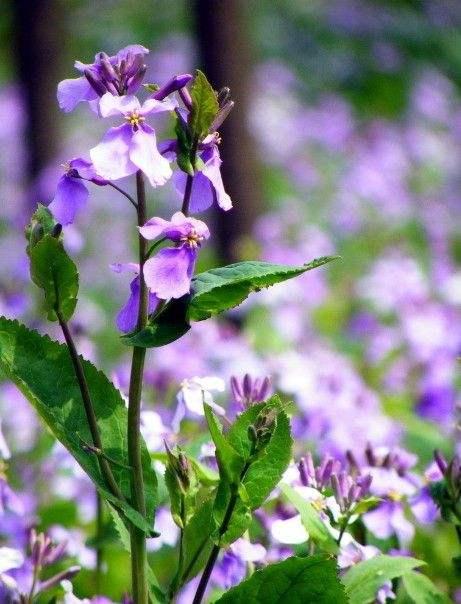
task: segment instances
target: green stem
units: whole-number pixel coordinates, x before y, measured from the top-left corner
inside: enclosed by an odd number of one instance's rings
[[[104,514],[102,497],[100,495],[98,491],[96,491],[96,557],[95,580],[95,589],[96,593],[100,593],[101,589],[101,581],[103,561],[103,551],[102,546],[103,528]]]
[[[131,487],[132,505],[142,516],[146,517],[146,510],[144,492],[144,482],[142,466],[141,449],[140,420],[142,386],[146,348],[134,347],[133,350],[129,391],[128,416],[128,450],[129,464],[132,468],[131,477]],[[131,549],[132,585],[134,604],[148,604],[146,534],[134,525],[130,525]],[[137,328],[141,329],[146,326],[148,315],[148,291],[143,278],[143,269],[147,254],[147,241],[139,234],[138,240],[139,252],[140,297],[138,312]],[[137,195],[137,220],[138,226],[144,225],[147,220],[145,188],[143,174],[139,170],[136,175]]]
[[[56,310],[57,317],[67,345],[75,373],[79,386],[90,431],[94,447],[102,451],[103,447],[96,418],[87,382],[85,376],[81,359],[78,353],[67,323],[64,319],[60,311]],[[123,500],[124,498],[113,475],[111,467],[107,460],[102,456],[98,456],[98,460],[101,472],[112,494],[118,498]]]
[[[184,561],[184,528],[181,528],[180,533],[179,547],[178,558],[177,570],[174,578],[171,584],[169,592],[169,597],[170,601],[173,601],[174,596],[179,589],[182,572]],[[186,522],[185,515],[185,499],[184,495],[181,495],[180,515],[184,527]]]

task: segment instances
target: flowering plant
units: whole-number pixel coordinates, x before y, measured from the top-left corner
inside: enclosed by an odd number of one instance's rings
[[[361,535],[366,527],[379,538],[398,537],[397,549],[404,548],[409,530],[404,516],[407,509],[436,511],[420,480],[410,472],[412,464],[405,451],[373,451],[369,446],[360,460],[351,453],[343,459],[323,458],[317,467],[310,453],[294,464],[289,402],[271,395],[270,380],[233,377],[231,384],[235,414],[229,418],[211,394],[225,388],[210,378],[197,378],[182,384],[177,415],[171,423],[179,429],[186,414],[204,416],[211,438],[207,449],[195,453],[172,434],[161,453],[152,459],[142,435],[141,404],[147,350],[171,345],[198,323],[238,306],[252,293],[296,277],[333,260],[334,256],[321,257],[299,266],[247,261],[196,273],[199,251],[212,234],[204,221],[194,216],[215,204],[225,212],[233,207],[221,178],[218,129],[233,107],[227,88],[216,93],[203,73],[176,75],[162,86],[144,85],[146,48],[133,44],[111,57],[99,52],[92,64],[75,63],[82,76],[58,84],[58,101],[63,111],[71,111],[81,102],[88,103],[97,120],[119,120],[85,156],[69,160],[49,208],[39,205],[26,231],[31,278],[42,291],[47,318],[60,326],[65,346],[14,321],[0,318],[0,368],[28,399],[53,434],[72,455],[96,487],[99,499],[108,509],[123,546],[131,553],[131,590],[127,600],[142,604],[149,601],[202,603],[217,574],[226,575],[221,590],[233,572],[241,583],[220,596],[219,602],[277,602],[281,593],[302,601],[369,603],[394,597],[394,579],[402,578],[410,594],[429,587],[439,598],[436,587],[414,570],[422,563],[400,551],[394,556],[384,556],[377,547],[363,543]],[[111,265],[115,272],[133,272],[128,299],[115,318],[122,343],[133,351],[127,400],[107,377],[79,354],[70,322],[76,309],[79,284],[78,269],[66,250],[66,229],[85,209],[91,184],[111,189],[134,206],[136,220],[126,228],[137,234],[138,258]],[[42,579],[42,570],[62,557],[66,547],[53,544],[48,536],[31,534],[29,559],[16,550],[4,552],[5,563],[0,565],[0,587],[11,601],[30,602],[61,583],[63,602],[78,602],[69,582],[79,570],[74,565],[53,576]],[[168,538],[159,507],[163,489],[178,536],[176,565],[166,580],[160,580],[148,563],[147,543]],[[146,183],[155,189],[172,178],[181,202],[162,219],[149,204]],[[267,527],[284,561],[267,565],[253,575],[253,565],[271,561],[251,532],[255,516]],[[170,114],[176,138],[159,141],[154,126],[157,113]],[[285,557],[282,549],[288,544],[308,547],[297,556]],[[271,521],[262,505],[283,507],[278,520]],[[15,505],[5,480],[2,484],[2,505]],[[121,179],[135,180],[136,196],[118,184]],[[25,581],[16,575],[18,569],[27,570]]]

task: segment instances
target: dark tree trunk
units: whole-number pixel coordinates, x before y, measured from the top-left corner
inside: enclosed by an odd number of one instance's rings
[[[233,201],[235,207],[226,214],[215,212],[215,226],[220,254],[225,261],[235,261],[240,256],[239,249],[246,236],[250,234],[252,227],[261,207],[261,193],[257,158],[254,145],[248,130],[248,113],[251,91],[252,65],[252,51],[248,28],[247,7],[251,4],[243,0],[195,0],[196,29],[202,68],[216,90],[228,85],[236,106],[220,130],[222,137],[221,155],[223,160],[222,172],[225,186]]]
[[[35,204],[33,185],[35,180],[41,172],[57,155],[59,138],[58,134],[59,112],[56,99],[56,87],[60,71],[59,66],[64,46],[63,24],[64,20],[64,4],[58,0],[13,0],[14,16],[14,38],[18,77],[25,104],[26,116],[26,125],[25,138],[27,149],[27,181],[32,187],[29,203]]]

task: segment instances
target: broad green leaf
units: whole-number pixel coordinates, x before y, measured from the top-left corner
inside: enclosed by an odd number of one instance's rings
[[[49,234],[44,237],[29,250],[31,277],[35,284],[44,290],[45,298],[45,308],[48,313],[48,320],[57,321],[56,311],[60,312],[66,321],[70,319],[76,307],[78,290],[78,273],[75,265],[64,249],[62,242]]]
[[[449,604],[450,600],[443,592],[438,589],[428,577],[418,572],[411,571],[403,575],[402,578],[405,589],[408,595],[415,604]]]
[[[323,549],[330,553],[336,553],[339,548],[328,529],[322,521],[318,513],[309,502],[304,499],[301,495],[288,485],[283,483],[279,486],[282,492],[296,509],[300,513],[302,522],[310,538]]]
[[[302,266],[289,266],[273,264],[259,261],[245,261],[214,269],[199,274],[192,280],[192,295],[186,319],[190,321],[201,321],[238,305],[246,299],[250,293],[298,276],[308,271],[323,265],[337,258],[337,255],[319,258]]]
[[[352,566],[342,578],[350,604],[366,604],[374,602],[378,589],[386,582],[402,576],[415,568],[426,564],[419,560],[409,557],[397,556],[379,555],[375,557]]]
[[[85,445],[92,442],[78,385],[74,373],[67,347],[35,332],[18,323],[1,317],[0,322],[0,371],[17,386],[32,405],[57,439],[67,448],[98,488],[102,495],[107,499],[131,521],[147,533],[152,533],[157,483],[147,448],[142,445],[142,455],[146,496],[147,521],[127,502],[130,497],[130,471],[127,467],[128,460],[126,432],[127,414],[124,402],[119,392],[102,372],[98,371],[90,362],[82,359],[84,372],[89,386],[106,457],[115,462],[111,464],[115,479],[126,499],[122,501],[114,497],[107,489],[95,454],[89,451]]]
[[[206,77],[200,70],[197,70],[193,84],[190,90],[192,101],[192,108],[189,115],[188,124],[192,139],[200,140],[206,137],[213,122],[219,110],[219,107],[216,94]]]
[[[204,405],[205,415],[211,436],[216,448],[216,457],[220,471],[221,479],[225,479],[229,483],[237,484],[239,479],[240,472],[242,471],[244,464],[243,458],[239,455],[228,441],[222,432],[222,429],[210,406],[205,403]]]
[[[249,507],[253,510],[260,507],[280,481],[291,459],[293,441],[291,436],[289,420],[281,405],[279,397],[273,397],[267,402],[253,405],[239,416],[229,431],[227,439],[232,446],[246,461],[250,453],[251,442],[248,436],[248,427],[255,422],[260,414],[266,410],[274,408],[277,412],[273,432],[269,441],[262,452],[251,463],[242,481],[249,499]]]
[[[229,545],[242,536],[249,527],[252,519],[251,510],[246,502],[242,501],[241,497],[238,497],[227,528],[225,532],[221,535],[219,529],[223,522],[232,495],[232,491],[229,484],[222,480],[219,485],[216,495],[213,508],[213,516],[217,527],[212,536],[214,542],[222,547]],[[239,489],[239,495],[241,490]]]
[[[292,557],[279,563],[270,565],[263,569],[255,572],[250,578],[231,589],[220,598],[216,604],[333,604],[347,604],[347,599],[342,586],[338,578],[337,569],[335,560],[324,555],[317,555],[303,558],[299,557]]]
[[[211,498],[196,507],[196,511],[187,524],[183,536],[184,558],[181,585],[194,577],[204,566],[213,546],[211,535],[215,529],[215,525],[213,517],[213,499]]]
[[[185,297],[178,300],[172,300],[161,313],[150,318],[146,327],[140,331],[122,337],[122,341],[127,345],[147,348],[160,347],[169,344],[183,336],[191,328],[185,319],[188,297]]]

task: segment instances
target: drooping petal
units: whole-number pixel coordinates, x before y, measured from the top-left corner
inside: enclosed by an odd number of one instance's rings
[[[115,115],[131,113],[132,112],[139,112],[141,108],[140,102],[134,95],[122,96],[115,96],[108,92],[99,99],[99,109],[101,117],[107,117]]]
[[[117,273],[130,272],[137,274],[139,273],[139,264],[137,263],[114,263],[110,265],[111,270],[112,270]]]
[[[130,159],[130,147],[133,134],[132,128],[128,123],[121,126],[109,129],[100,144],[90,150],[90,156],[96,171],[101,177],[110,180],[116,180],[134,174],[138,168]]]
[[[156,145],[156,138],[154,130],[146,125],[144,125],[132,134],[129,150],[129,156],[132,163],[144,173],[153,187],[160,186],[166,183],[172,173],[169,163],[159,152]],[[104,175],[101,171],[97,170],[103,177]]]
[[[119,312],[116,318],[116,325],[120,332],[127,333],[134,331],[137,324],[140,295],[140,279],[137,275],[130,284],[131,293],[126,303]],[[149,292],[149,301],[148,310],[149,314],[154,311],[159,302],[158,298],[153,294]]]
[[[54,217],[60,224],[65,225],[72,223],[77,212],[84,208],[89,195],[87,188],[81,180],[64,175],[61,178],[58,183],[55,196],[48,208],[52,213]]]
[[[97,99],[98,95],[93,89],[85,77],[79,77],[81,78],[66,79],[58,83],[57,96],[59,106],[63,111],[68,112],[72,111],[80,101],[91,101]]]
[[[215,199],[214,191],[210,181],[202,172],[198,172],[193,177],[192,187],[189,208],[192,213],[202,212],[211,207]],[[187,175],[181,171],[175,171],[173,177],[173,181],[176,189],[181,196],[183,196],[186,188]]]
[[[164,233],[165,229],[172,223],[159,217],[153,217],[146,222],[142,227],[139,227],[139,231],[144,238],[148,240],[152,240],[157,238]]]
[[[160,299],[179,298],[186,294],[190,291],[190,284],[194,268],[196,256],[196,251],[185,246],[174,248],[167,248],[163,249],[155,256],[147,261],[144,266],[144,278],[147,285],[151,292],[155,293]]]
[[[207,157],[208,153],[203,154],[202,158],[205,163],[201,173],[210,180],[214,188],[217,202],[220,208],[226,211],[232,208],[232,202],[230,196],[225,192],[220,169],[222,162],[220,158],[219,151],[216,145],[211,148],[211,152],[209,158]]]
[[[173,111],[178,105],[177,101],[173,98],[168,98],[164,100],[159,100],[151,98],[146,100],[143,104],[140,110],[140,114],[144,116],[146,115],[158,113],[168,111]]]

